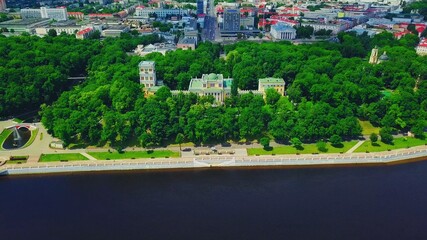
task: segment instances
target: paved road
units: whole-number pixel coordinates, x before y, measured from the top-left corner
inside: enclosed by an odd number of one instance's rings
[[[202,40],[205,41],[215,41],[219,39],[220,38],[218,29],[216,16],[214,2],[213,0],[208,0],[207,3],[207,14],[205,18],[205,23],[204,28],[202,34]]]

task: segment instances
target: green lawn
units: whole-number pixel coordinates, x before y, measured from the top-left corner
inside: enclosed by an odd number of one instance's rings
[[[66,160],[71,161],[88,160],[88,158],[84,156],[79,153],[66,153],[62,154],[42,154],[39,160],[39,162],[49,162],[62,161]]]
[[[13,130],[8,129],[4,129],[0,134],[0,149],[4,149],[2,147],[3,143],[12,131]]]
[[[115,152],[88,152],[90,155],[100,160],[117,159],[129,159],[136,158],[134,159],[143,158],[156,158],[175,157],[179,157],[179,152],[176,152],[168,150],[156,150],[152,151],[130,151],[121,153]]]
[[[394,143],[393,145],[389,145],[384,143],[380,141],[377,142],[375,146],[373,146],[369,140],[363,143],[360,147],[355,150],[355,152],[365,152],[367,151],[372,152],[387,151],[388,149],[392,150],[395,149],[404,148],[422,145],[427,144],[427,140],[423,140],[410,137],[399,137],[401,138],[396,138],[394,139]],[[404,140],[407,139],[406,141]]]
[[[247,149],[248,155],[269,155],[274,154],[278,155],[289,154],[294,154],[299,153],[304,154],[319,153],[323,153],[318,150],[316,144],[303,144],[303,148],[302,150],[298,150],[292,146],[288,145],[285,146],[275,147],[271,150],[265,150],[262,148],[251,148]],[[348,142],[343,142],[343,147],[339,148],[334,147],[329,143],[327,143],[327,147],[328,151],[324,153],[337,153],[344,152],[344,153],[357,143],[357,141],[350,141]]]
[[[24,160],[9,160],[5,162],[7,163],[5,164],[16,164],[25,163],[28,161]]]
[[[194,143],[190,142],[185,142],[187,143],[182,143],[181,146],[182,148],[187,147],[194,147],[195,145]],[[172,143],[174,144],[169,144],[168,147],[179,147],[179,144],[178,144]]]
[[[373,133],[379,134],[379,132],[380,128],[375,127],[368,121],[363,121],[359,120],[359,122],[362,128],[362,135],[369,135]]]
[[[31,135],[30,138],[24,146],[21,147],[23,148],[27,147],[33,143],[38,133],[39,129],[37,127],[36,129],[31,131]]]
[[[23,120],[22,120],[18,118],[15,118],[11,120],[17,123],[23,123]]]

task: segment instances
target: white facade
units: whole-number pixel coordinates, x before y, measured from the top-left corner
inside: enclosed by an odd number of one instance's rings
[[[23,19],[34,18],[46,18],[53,19],[59,21],[63,21],[68,20],[68,16],[66,8],[50,8],[42,7],[39,9],[22,9],[21,12],[21,16]]]
[[[43,18],[48,18],[53,19],[59,21],[63,21],[68,20],[67,8],[50,8],[40,7],[42,19]]]
[[[153,87],[157,85],[156,75],[155,66],[155,62],[153,61],[143,61],[139,63],[140,83],[142,85],[144,85],[144,88],[147,89],[151,87]]]
[[[21,9],[21,18],[24,19],[38,18],[42,18],[40,9]]]
[[[333,34],[337,34],[342,31],[346,30],[346,25],[341,23],[335,24],[314,23],[313,23],[301,23],[302,26],[310,26],[314,28],[314,32],[318,31],[322,29],[329,30],[331,30]]]
[[[76,36],[77,39],[85,39],[89,37],[94,31],[93,28],[85,28],[85,29],[78,31],[75,36]]]
[[[416,48],[416,52],[418,55],[425,56],[427,55],[427,45],[425,46],[419,46]]]
[[[427,39],[422,39],[419,44],[416,48],[416,53],[421,56],[426,56],[427,54]]]
[[[401,0],[348,0],[345,2],[352,3],[376,3],[387,4],[395,6],[398,6],[400,4]]]
[[[174,51],[176,50],[176,46],[174,44],[160,43],[156,43],[154,44],[150,44],[146,46],[142,45],[138,45],[136,49],[135,48],[134,53],[140,56],[144,56],[151,53],[156,52],[163,54],[161,55],[166,55],[167,52]]]
[[[81,30],[81,28],[80,26],[76,26],[74,27],[40,27],[35,29],[37,35],[42,36],[47,35],[49,30],[52,29],[54,29],[57,33],[58,35],[63,32],[70,35],[75,33]]]
[[[291,40],[296,38],[296,30],[292,27],[289,26],[282,23],[278,23],[276,24],[271,26],[270,34],[271,34],[273,38],[281,40]]]
[[[156,17],[164,18],[168,15],[188,15],[188,10],[184,9],[171,9],[155,8],[157,9],[149,8],[136,8],[135,15],[136,16],[145,18],[149,18],[149,15],[153,13],[154,13],[158,16]]]

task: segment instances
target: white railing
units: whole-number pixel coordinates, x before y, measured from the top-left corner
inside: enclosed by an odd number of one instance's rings
[[[236,156],[199,156],[191,158],[183,158],[175,160],[171,159],[161,159],[141,161],[137,160],[112,160],[95,162],[70,162],[42,163],[15,165],[4,165],[0,167],[0,172],[7,170],[14,172],[29,173],[79,171],[104,170],[116,170],[156,168],[183,168],[196,167],[219,166],[242,166],[265,165],[304,165],[337,164],[353,164],[376,163],[387,163],[421,157],[427,157],[427,148],[415,149],[396,150],[392,152],[339,154],[333,155],[311,155],[311,154],[272,156],[246,156],[242,157]]]

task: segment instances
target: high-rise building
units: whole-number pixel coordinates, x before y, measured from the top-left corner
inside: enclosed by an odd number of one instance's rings
[[[0,0],[0,11],[4,11],[7,7],[6,6],[6,0]]]
[[[67,8],[50,8],[42,7],[39,9],[21,9],[21,16],[23,19],[40,18],[48,18],[53,19],[59,21],[63,21],[68,20]]]
[[[143,87],[146,89],[157,86],[156,72],[155,67],[155,62],[153,61],[143,61],[139,63],[140,83],[140,84],[145,86]]]
[[[23,19],[27,19],[42,18],[41,12],[40,9],[21,9],[21,13],[20,11],[21,17]]]
[[[223,30],[226,31],[236,31],[240,30],[240,11],[237,9],[225,9],[223,17]]]
[[[197,0],[197,14],[203,14],[204,12],[204,0]]]

